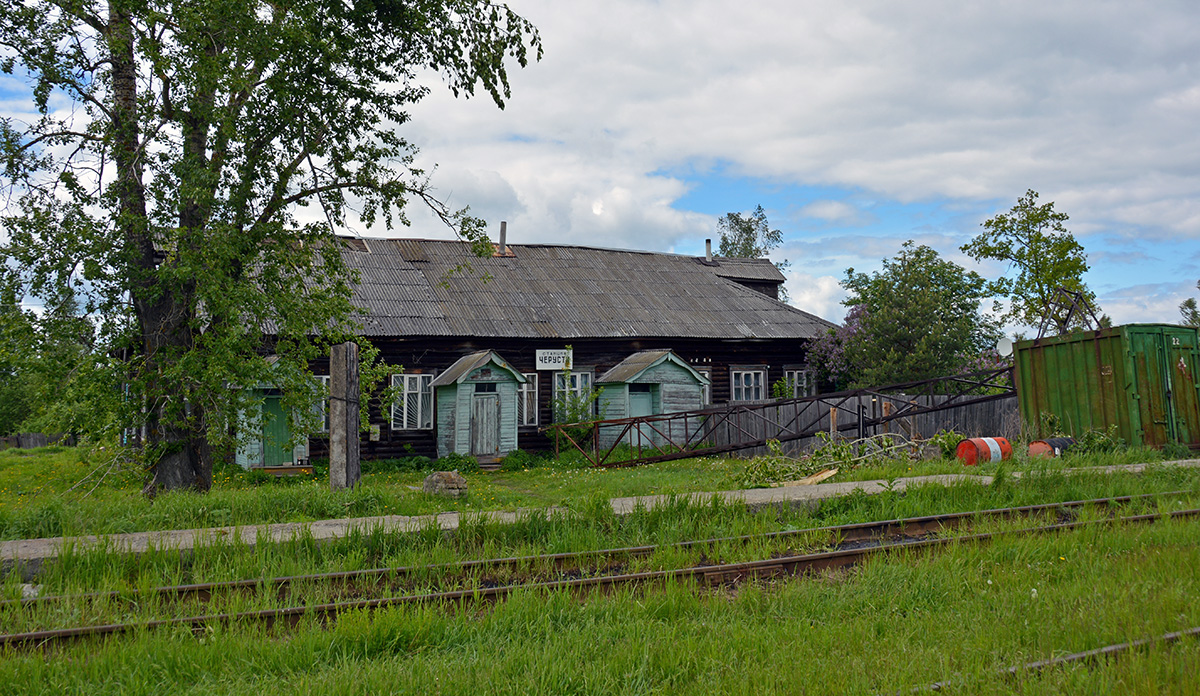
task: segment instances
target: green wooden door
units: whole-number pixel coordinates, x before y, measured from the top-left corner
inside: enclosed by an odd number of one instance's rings
[[[287,417],[282,406],[281,397],[277,396],[267,396],[263,407],[264,415],[263,432],[264,436],[263,449],[264,453],[263,466],[279,466],[292,461],[292,450],[289,444],[290,434]]]
[[[641,392],[631,391],[629,395],[630,410],[629,417],[637,417],[653,415],[653,405],[652,394],[648,391]]]
[[[649,385],[630,384],[629,389],[629,417],[639,417],[653,415],[653,400]],[[654,428],[639,423],[629,434],[629,444],[636,446],[649,446],[654,444]]]

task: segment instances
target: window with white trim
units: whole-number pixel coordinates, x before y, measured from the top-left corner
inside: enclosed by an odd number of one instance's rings
[[[314,404],[312,409],[317,423],[319,424],[317,432],[324,433],[328,433],[330,429],[330,376],[326,375],[316,375],[315,378],[318,384],[318,394],[322,394]]]
[[[517,402],[518,416],[518,426],[536,426],[538,422],[538,410],[537,385],[538,373],[522,373],[527,381],[518,386]]]
[[[810,370],[793,369],[789,369],[784,372],[786,382],[789,386],[792,398],[800,398],[813,395],[815,392],[815,384]]]
[[[693,366],[694,370],[709,380],[709,382],[701,385],[702,393],[702,405],[707,406],[712,403],[711,396],[711,387],[712,367],[699,367]]]
[[[564,404],[581,403],[583,399],[590,397],[592,393],[592,371],[573,371],[569,373],[561,372],[555,372],[553,396],[555,416],[555,420],[560,422],[564,419],[561,414]]]
[[[398,388],[399,394],[391,409],[391,426],[393,430],[432,429],[433,402],[431,384],[433,376],[429,374],[392,374],[392,385]]]
[[[749,401],[762,400],[764,396],[765,369],[731,369],[731,401]]]

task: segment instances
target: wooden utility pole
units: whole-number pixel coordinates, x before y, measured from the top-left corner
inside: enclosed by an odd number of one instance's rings
[[[359,374],[359,347],[353,341],[332,346],[330,369],[330,483],[333,490],[352,488],[357,484],[361,476],[360,455],[359,418],[360,385]]]

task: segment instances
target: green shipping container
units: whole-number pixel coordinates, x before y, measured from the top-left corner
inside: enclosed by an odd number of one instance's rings
[[[1197,328],[1163,324],[1133,324],[1017,343],[1014,347],[1015,377],[1021,414],[1027,424],[1036,428],[1042,413],[1056,414],[1067,433],[1076,436],[1091,428],[1103,429],[1116,424],[1118,435],[1131,445],[1161,447],[1172,440],[1200,449],[1200,393],[1197,381],[1200,358]]]

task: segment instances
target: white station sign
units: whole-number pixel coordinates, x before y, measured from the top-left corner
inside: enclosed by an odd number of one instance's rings
[[[535,350],[536,368],[539,370],[560,370],[571,368],[573,357],[573,351],[569,349],[553,350]]]

